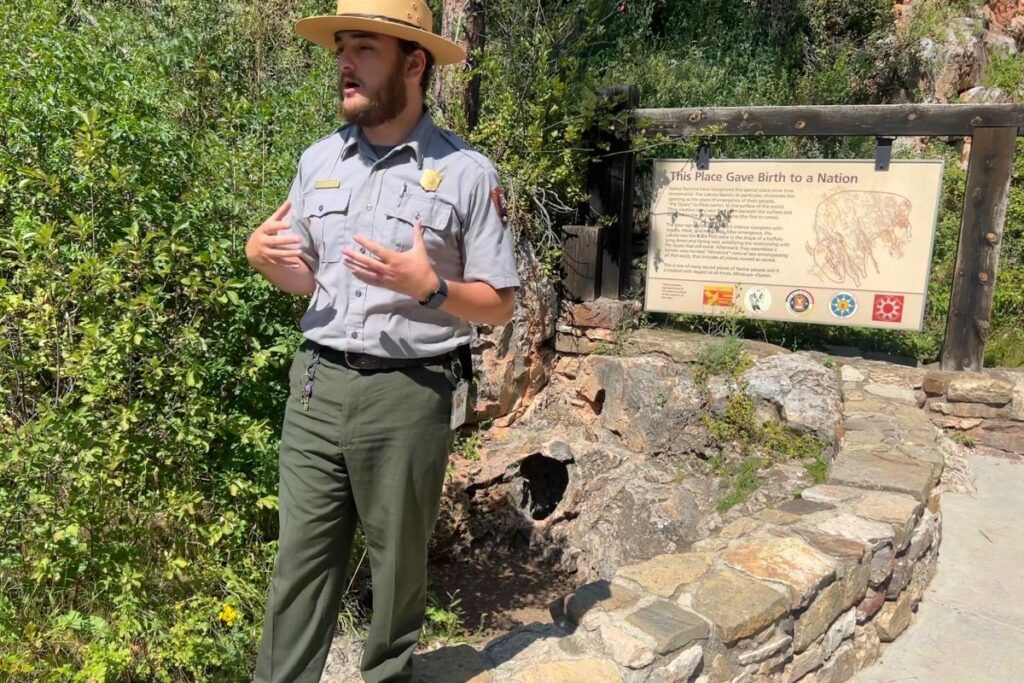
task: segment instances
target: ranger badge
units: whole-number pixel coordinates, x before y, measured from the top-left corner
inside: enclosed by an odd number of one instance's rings
[[[432,192],[437,189],[443,177],[434,169],[428,169],[424,171],[420,181],[421,186],[424,190]]]

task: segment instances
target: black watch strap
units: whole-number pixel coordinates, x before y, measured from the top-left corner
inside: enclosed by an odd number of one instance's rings
[[[439,308],[443,303],[447,297],[448,289],[446,281],[442,278],[439,277],[439,284],[437,289],[433,292],[424,300],[419,302],[420,304],[429,308]]]

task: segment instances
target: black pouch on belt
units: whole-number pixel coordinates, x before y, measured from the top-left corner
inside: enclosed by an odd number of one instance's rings
[[[472,357],[470,346],[469,344],[465,344],[458,347],[457,348],[458,357],[460,362],[462,373],[462,379],[471,382],[473,378]]]

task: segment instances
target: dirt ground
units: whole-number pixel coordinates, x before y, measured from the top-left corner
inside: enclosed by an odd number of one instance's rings
[[[471,560],[445,560],[432,564],[429,569],[430,591],[442,605],[448,605],[450,594],[460,602],[452,609],[462,617],[463,635],[472,642],[487,641],[504,634],[522,625],[537,622],[550,623],[549,604],[575,589],[573,577],[531,560],[496,555],[489,558]]]

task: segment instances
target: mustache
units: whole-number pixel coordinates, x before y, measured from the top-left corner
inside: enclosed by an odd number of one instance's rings
[[[355,87],[362,87],[362,83],[360,79],[356,78],[350,73],[344,73],[339,75],[338,82],[339,86],[348,87],[350,86]]]

